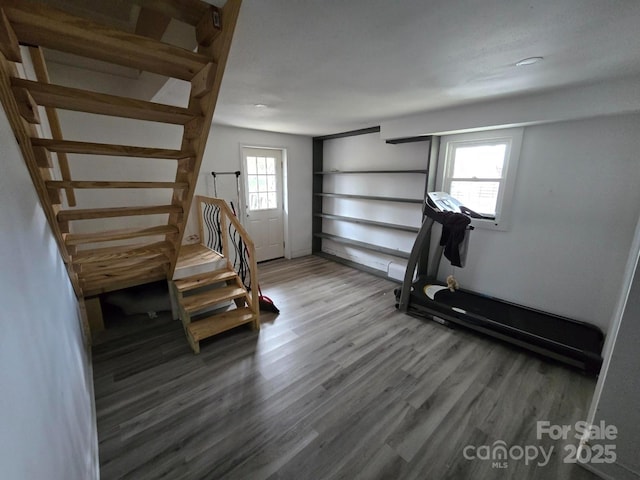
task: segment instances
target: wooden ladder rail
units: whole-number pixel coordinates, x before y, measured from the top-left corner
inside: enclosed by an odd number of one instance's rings
[[[76,295],[80,297],[82,292],[77,276],[70,264],[70,254],[67,249],[56,219],[56,215],[60,209],[61,201],[58,191],[50,191],[44,183],[52,178],[49,168],[51,162],[46,153],[43,161],[38,159],[29,138],[39,135],[35,125],[24,119],[22,115],[24,108],[19,105],[10,79],[19,76],[15,63],[22,62],[21,54],[18,39],[3,9],[0,14],[0,100],[17,141],[19,147],[46,218],[48,222],[62,258],[66,265],[69,277]],[[34,104],[28,108],[37,109]],[[25,100],[29,102],[28,95]]]
[[[29,51],[35,71],[36,79],[43,84],[49,84],[50,80],[43,53],[41,47],[29,47]],[[45,107],[45,112],[47,116],[52,136],[56,140],[63,140],[63,135],[59,119],[55,108]],[[57,155],[61,176],[63,180],[72,180],[67,154],[60,151]],[[74,190],[68,187],[65,191],[68,206],[72,207],[76,206],[76,200]]]

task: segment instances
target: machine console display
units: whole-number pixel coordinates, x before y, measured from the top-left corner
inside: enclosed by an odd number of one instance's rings
[[[462,204],[457,200],[445,192],[428,192],[428,198],[435,207],[439,210],[443,212],[447,211],[457,213],[462,213],[461,208]]]

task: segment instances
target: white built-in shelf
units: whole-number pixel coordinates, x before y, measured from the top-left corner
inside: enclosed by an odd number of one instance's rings
[[[414,233],[418,233],[420,227],[415,227],[388,223],[359,218],[342,216],[324,213],[318,213],[313,216],[334,220],[365,225],[373,226],[395,230]]]
[[[339,170],[321,171],[317,171],[313,174],[319,175],[342,174],[427,174],[429,171],[422,169],[412,169],[410,170],[355,170],[343,171]]]
[[[329,193],[315,193],[316,196],[357,199],[371,200],[392,202],[409,203],[418,204],[422,204],[424,200],[420,199],[401,198],[395,197],[374,196],[358,195],[349,194]]]
[[[316,237],[326,239],[339,243],[377,252],[396,257],[405,259],[409,258],[410,253],[399,250],[389,248],[371,244],[327,233],[320,232],[313,235]]]

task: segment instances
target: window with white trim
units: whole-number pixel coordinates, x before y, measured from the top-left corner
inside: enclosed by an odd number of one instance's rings
[[[277,196],[276,161],[275,157],[263,156],[246,156],[247,170],[247,181],[249,201],[248,207],[250,211],[274,209],[277,208]]]
[[[523,129],[515,129],[478,132],[445,136],[441,140],[441,150],[440,164],[444,166],[440,189],[447,192],[467,207],[486,217],[472,222],[476,226],[503,230],[507,228],[509,210],[515,184],[515,174],[521,146]]]

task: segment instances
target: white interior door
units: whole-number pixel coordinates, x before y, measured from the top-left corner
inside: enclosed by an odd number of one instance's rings
[[[246,227],[255,244],[257,261],[263,261],[283,257],[284,251],[283,199],[282,190],[282,151],[275,149],[264,149],[244,147],[242,151],[245,170],[246,213]]]

